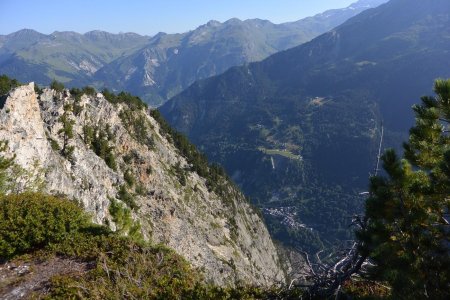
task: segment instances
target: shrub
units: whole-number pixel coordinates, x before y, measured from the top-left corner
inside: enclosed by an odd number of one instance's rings
[[[90,147],[93,142],[94,138],[96,132],[94,127],[88,125],[84,125],[83,128],[83,139],[84,143]]]
[[[128,187],[132,188],[135,184],[135,180],[136,181],[134,176],[132,170],[129,169],[124,172],[124,179]]]
[[[80,104],[81,98],[82,97],[76,97],[73,104],[73,112],[75,116],[79,116],[83,110],[83,106]]]
[[[20,85],[20,84],[17,80],[9,78],[9,77],[5,75],[1,75],[3,76],[0,76],[0,96],[3,95],[7,94],[10,90]]]
[[[57,92],[63,92],[63,91],[65,88],[64,84],[58,81],[54,80],[53,80],[50,85],[51,86],[49,87]]]
[[[49,141],[51,146],[52,150],[56,151],[60,151],[61,149],[57,141],[51,138],[48,138]]]
[[[103,159],[107,165],[109,167],[113,170],[117,170],[117,165],[114,153],[114,147],[110,146],[109,142],[113,140],[113,136],[108,125],[104,126],[101,124],[98,126],[93,127],[88,125],[83,126],[83,139],[86,144],[96,153],[96,155]]]
[[[60,121],[62,123],[62,127],[58,132],[59,135],[62,135],[63,139],[63,145],[60,153],[70,161],[74,160],[73,159],[74,146],[69,146],[69,144],[70,140],[74,137],[74,133],[73,126],[76,122],[70,118],[70,114],[72,110],[72,106],[70,105],[64,105],[64,112],[59,119],[59,123]]]
[[[83,213],[82,209],[72,202],[51,196],[47,196],[36,193],[27,193],[25,194],[4,196],[0,198],[0,257],[5,259],[61,242],[69,236],[75,233],[89,224],[87,216]]]
[[[257,287],[223,288],[204,284],[203,277],[200,272],[192,268],[186,260],[172,250],[162,245],[151,245],[140,240],[136,241],[132,236],[124,237],[110,231],[107,227],[92,224],[85,213],[73,202],[59,198],[35,193],[0,197],[0,256],[7,259],[19,254],[28,253],[24,260],[41,261],[50,255],[63,256],[67,258],[89,263],[89,269],[81,272],[70,272],[69,274],[53,276],[46,285],[45,289],[38,289],[30,298],[43,299],[116,299],[120,298],[133,299],[270,299],[283,298],[290,299],[299,298],[301,294],[296,290],[264,289]],[[122,225],[131,229],[137,225],[131,219],[129,210],[113,200],[110,209],[115,216],[123,221]],[[33,250],[44,250],[38,254]]]
[[[117,95],[113,93],[106,89],[105,88],[102,92],[106,100],[113,104],[122,103],[126,104],[130,110],[131,109],[133,111],[137,110],[141,110],[148,107],[149,106],[138,97],[122,91],[118,94]]]
[[[130,193],[128,191],[125,185],[121,185],[118,192],[117,197],[117,198],[121,200],[129,207],[134,210],[138,209],[139,207],[136,202],[134,196]]]
[[[181,185],[184,186],[186,185],[186,174],[185,170],[181,167],[180,162],[177,162],[173,168],[174,172],[178,179]]]
[[[82,93],[83,93],[89,96],[93,96],[97,93],[96,92],[95,88],[94,88],[90,86],[86,86],[82,89]]]
[[[117,228],[116,232],[120,234],[126,235],[135,241],[143,241],[143,237],[141,233],[141,226],[139,221],[134,221],[132,218],[130,209],[129,209],[117,201],[111,198],[111,203],[109,209],[109,211],[115,224]]]
[[[6,158],[1,155],[0,156],[0,193],[5,193],[9,188],[11,181],[11,179],[8,173],[8,169],[12,167],[14,163],[14,158],[16,157],[10,158]],[[0,140],[0,153],[4,152],[7,150],[8,146],[8,141]]]
[[[142,144],[145,145],[151,149],[155,147],[155,142],[153,138],[149,133],[148,128],[152,126],[147,122],[147,118],[142,111],[136,111],[132,109],[128,108],[124,108],[119,115],[124,126],[127,130],[130,135],[137,141]]]
[[[51,196],[34,193],[0,197],[0,254],[3,259],[9,259],[17,255],[27,253],[22,259],[34,261],[45,259],[50,255],[58,255],[77,260],[88,262],[92,269],[76,274],[54,276],[50,280],[43,295],[38,291],[30,298],[67,299],[116,299],[120,296],[127,298],[179,299],[200,283],[202,278],[198,272],[190,267],[189,263],[173,251],[163,246],[152,246],[141,241],[137,242],[128,237],[122,237],[105,227],[90,223],[86,214],[73,202]]]
[[[82,91],[78,88],[72,88],[70,89],[70,93],[73,97],[77,98],[81,96],[82,95]]]
[[[147,192],[147,191],[144,185],[140,183],[136,185],[135,190],[136,194],[140,195],[141,196],[145,196]]]
[[[43,92],[42,88],[40,88],[38,84],[35,83],[34,86],[34,90],[37,95],[41,95]]]
[[[50,299],[56,298],[61,299],[116,299],[120,298],[131,299],[181,299],[192,293],[193,289],[200,284],[202,278],[200,274],[191,268],[187,262],[173,251],[163,246],[155,246],[141,245],[131,242],[125,238],[113,237],[101,240],[101,252],[96,259],[96,267],[91,271],[81,276],[60,276],[52,278],[48,295]],[[94,247],[99,244],[95,242]]]

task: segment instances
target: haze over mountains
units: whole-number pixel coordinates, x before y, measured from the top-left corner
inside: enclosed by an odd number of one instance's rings
[[[152,105],[159,105],[197,80],[222,73],[230,67],[263,59],[274,53],[306,42],[338,25],[366,9],[383,3],[388,0],[361,0],[347,8],[331,10],[299,21],[281,24],[274,24],[268,21],[256,19],[241,21],[234,18],[223,23],[212,21],[192,31],[181,34],[168,34],[160,33],[153,37],[141,36],[133,33],[115,34],[98,31],[89,32],[83,35],[73,32],[55,32],[49,35],[45,35],[32,30],[23,30],[4,36],[0,36],[0,74],[4,73],[23,81],[34,81],[45,85],[55,78],[69,86],[95,85],[98,89],[105,87],[115,90],[127,90],[140,96]]]
[[[421,95],[430,94],[433,80],[439,77],[450,77],[450,2],[446,0],[393,0],[377,8],[365,11],[329,32],[301,46],[275,54],[264,61],[230,69],[222,75],[197,82],[164,105],[161,110],[170,123],[183,132],[213,160],[222,164],[248,195],[264,210],[272,232],[276,237],[291,245],[316,250],[327,244],[349,238],[347,228],[352,215],[361,211],[365,198],[358,193],[366,191],[369,174],[374,172],[382,123],[385,130],[383,147],[399,147],[403,135],[412,123],[411,105],[418,102]]]
[[[144,36],[133,33],[55,32],[47,36],[27,28],[0,38],[0,299],[42,298],[135,299],[402,299],[450,299],[450,30],[450,0],[361,0],[345,9],[332,10],[293,23],[275,24],[260,19],[211,21],[187,33]],[[91,3],[70,9],[77,21]],[[162,16],[171,11],[172,4],[160,6]],[[137,19],[134,7],[126,14],[119,13]],[[139,94],[146,102],[126,91]]]
[[[83,35],[73,32],[55,32],[49,35],[45,35],[30,29],[25,29],[8,35],[0,37],[0,73],[5,73],[14,76],[23,81],[35,81],[42,84],[48,84],[51,80],[56,79],[64,82],[85,83],[92,80],[92,75],[101,67],[124,55],[129,54],[144,46],[148,42],[148,38],[133,33],[115,34],[99,31],[92,31]]]

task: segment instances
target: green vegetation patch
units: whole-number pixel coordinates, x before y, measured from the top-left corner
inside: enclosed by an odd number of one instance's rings
[[[0,254],[3,260],[27,253],[29,258],[37,255],[39,250],[43,259],[49,255],[58,255],[92,263],[96,266],[90,271],[80,275],[67,275],[53,277],[50,282],[49,291],[45,298],[50,299],[58,298],[63,299],[85,298],[90,299],[116,299],[118,295],[130,298],[145,298],[174,299],[194,288],[203,277],[198,272],[192,269],[184,259],[173,251],[163,246],[154,246],[141,242],[136,242],[128,237],[122,237],[103,226],[92,224],[82,209],[73,202],[60,198],[39,194],[23,194],[0,197]]]
[[[450,80],[438,79],[435,84],[436,97],[422,97],[422,103],[413,107],[416,117],[416,125],[410,129],[409,141],[404,144],[403,160],[390,148],[381,158],[386,175],[372,177],[370,183],[370,194],[366,204],[366,216],[369,221],[367,227],[358,232],[358,237],[361,243],[360,252],[370,258],[374,264],[370,271],[376,280],[387,282],[392,288],[393,299],[420,299],[426,297],[430,299],[448,299],[450,295],[450,255],[448,215],[450,207],[450,139],[448,134],[450,127]]]
[[[51,196],[45,196],[40,194],[26,193],[28,194],[4,196],[0,198],[0,257],[5,259],[45,247],[51,247],[55,244],[60,243],[89,226],[88,218],[76,204],[72,202]]]
[[[148,108],[148,105],[139,98],[139,97],[131,95],[130,93],[125,92],[121,92],[117,95],[110,91],[106,89],[105,88],[102,92],[102,93],[106,99],[108,101],[113,104],[115,104],[122,103],[127,105],[132,111]]]
[[[285,157],[289,159],[296,160],[302,160],[302,158],[300,155],[296,155],[286,150],[270,149],[262,148],[264,147],[260,147],[257,149],[268,155],[277,155]]]
[[[187,160],[189,167],[189,171],[195,172],[200,176],[206,179],[206,184],[210,192],[212,191],[222,197],[226,202],[231,203],[232,201],[230,198],[232,193],[230,188],[237,190],[237,188],[228,176],[223,168],[216,164],[209,164],[209,163],[205,155],[200,152],[185,136],[171,127],[164,119],[158,110],[151,110],[151,116],[159,123],[161,132],[169,141],[172,141],[175,146],[183,157]]]
[[[16,79],[12,79],[5,75],[1,75],[0,78],[0,96],[7,94],[10,90],[21,85]]]
[[[56,80],[53,80],[50,85],[50,88],[60,93],[64,91],[65,87],[63,83]]]
[[[267,299],[282,295],[286,296],[287,292],[276,288],[266,289],[256,287],[224,288],[204,283],[202,273],[192,268],[186,260],[172,250],[162,245],[151,245],[142,241],[137,241],[130,237],[124,237],[104,226],[92,224],[88,217],[78,205],[66,199],[34,193],[9,196],[1,196],[0,201],[0,253],[2,261],[16,257],[18,261],[52,261],[51,257],[58,256],[80,262],[87,262],[90,267],[82,272],[77,271],[52,276],[44,289],[40,289],[30,296],[37,299],[116,299],[120,298],[133,299]],[[114,203],[115,217],[127,210]],[[300,295],[299,290],[291,290],[290,295]],[[126,215],[123,219],[129,219]]]
[[[113,170],[117,170],[116,158],[114,153],[115,147],[109,144],[115,140],[108,124],[104,126],[101,124],[98,126],[93,126],[87,125],[83,126],[83,139],[86,144],[96,153],[96,155],[103,159],[109,168]]]

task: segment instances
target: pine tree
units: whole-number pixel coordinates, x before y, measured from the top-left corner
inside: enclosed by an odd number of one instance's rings
[[[73,146],[69,146],[69,141],[73,138],[74,134],[73,130],[74,120],[70,119],[69,113],[71,112],[71,106],[69,105],[65,105],[64,107],[64,111],[63,115],[59,118],[59,120],[62,124],[62,128],[58,131],[58,134],[62,135],[63,139],[63,146],[61,150],[61,154],[68,159],[71,160],[74,149],[74,147]]]
[[[10,90],[20,85],[20,84],[16,79],[12,79],[5,75],[1,75],[0,78],[0,96],[7,94]]]
[[[60,81],[53,80],[50,85],[50,88],[60,93],[63,92],[65,87],[63,83],[59,82]]]
[[[9,188],[10,184],[9,184],[11,179],[8,174],[8,170],[14,163],[14,158],[16,157],[8,158],[4,157],[0,154],[0,194],[4,194]],[[7,151],[8,143],[9,142],[1,140],[0,143],[0,153]]]
[[[387,177],[371,177],[370,193],[371,195],[366,204],[366,215],[369,221],[367,229],[358,234],[363,246],[361,250],[364,255],[368,255],[375,262],[374,274],[379,279],[387,281],[392,287],[393,297],[397,299],[450,299],[450,243],[449,239],[450,179],[450,80],[436,80],[434,89],[437,97],[422,97],[422,104],[412,107],[416,115],[416,124],[410,131],[409,142],[404,145],[404,159],[399,159],[394,150],[387,150],[382,159]]]

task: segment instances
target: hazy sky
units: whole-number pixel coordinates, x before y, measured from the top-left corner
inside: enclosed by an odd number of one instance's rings
[[[170,33],[183,32],[194,29],[212,19],[222,21],[235,17],[242,19],[254,18],[267,19],[275,23],[297,20],[333,8],[343,8],[357,0],[157,0],[64,0],[0,0],[0,34],[7,34],[25,28],[33,29],[46,34],[56,31],[74,31],[82,33],[96,29],[115,33],[122,32],[134,32],[142,34],[152,35],[160,31]]]

